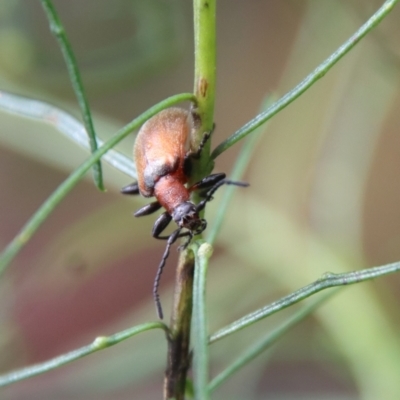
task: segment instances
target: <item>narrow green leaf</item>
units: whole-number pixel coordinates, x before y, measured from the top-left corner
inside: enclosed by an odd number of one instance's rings
[[[51,0],[40,0],[47,16],[50,25],[50,29],[56,38],[58,42],[64,58],[67,68],[72,86],[78,101],[84,123],[89,140],[91,150],[92,154],[96,151],[98,146],[90,109],[88,101],[84,89],[82,80],[75,56],[63,26],[55,8]],[[104,191],[101,163],[99,159],[93,166],[93,172],[95,184],[100,190]]]
[[[326,273],[318,280],[268,305],[245,316],[214,333],[210,338],[210,344],[255,323],[260,320],[303,300],[308,297],[322,290],[338,286],[344,286],[369,280],[400,271],[400,262],[396,262],[387,265],[350,272],[337,274],[331,273]]]
[[[365,36],[383,20],[389,13],[399,0],[387,0],[375,14],[341,46],[323,62],[301,82],[266,110],[258,115],[238,130],[227,139],[216,147],[211,156],[213,160],[225,151],[237,142],[242,139],[287,106],[302,94],[321,78],[346,54]]]
[[[248,364],[263,352],[268,349],[280,339],[297,324],[302,321],[336,293],[337,293],[337,290],[333,290],[317,299],[317,300],[297,312],[276,328],[257,343],[252,346],[240,356],[229,366],[212,380],[209,385],[210,392],[214,390],[241,369]]]
[[[153,329],[161,329],[168,333],[168,327],[161,322],[149,322],[133,327],[110,336],[97,337],[92,343],[47,361],[5,374],[0,377],[0,387],[8,385],[22,380],[27,379],[52,370],[58,368],[71,362],[103,349],[110,347],[140,333]]]
[[[42,101],[25,97],[12,93],[0,89],[0,110],[14,114],[23,117],[28,118],[52,125],[57,130],[80,146],[85,148],[91,150],[88,140],[88,134],[83,124],[70,114],[63,110],[49,103]],[[116,150],[111,149],[101,158],[115,168],[133,178],[137,179],[136,170],[131,158],[124,155]],[[105,142],[100,139],[97,139],[98,146],[102,146]]]

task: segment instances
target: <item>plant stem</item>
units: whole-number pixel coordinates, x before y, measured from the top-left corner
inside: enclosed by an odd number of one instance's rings
[[[191,108],[194,125],[194,131],[189,143],[192,150],[197,149],[203,137],[204,133],[212,130],[213,124],[215,96],[216,56],[216,0],[193,0],[194,18],[195,71],[194,84],[195,106]],[[190,362],[188,353],[190,341],[190,324],[192,313],[193,281],[191,276],[194,268],[193,252],[189,248],[181,254],[177,270],[177,276],[175,288],[175,300],[172,312],[171,327],[172,334],[169,342],[167,370],[164,383],[164,394],[165,398],[183,399],[187,372]],[[193,169],[190,178],[190,183],[196,182],[212,171],[213,164],[210,160],[210,141],[208,141],[203,149],[200,160],[193,162]]]
[[[38,364],[5,374],[0,377],[0,386],[5,386],[25,379],[30,378],[57,368],[88,355],[112,346],[140,333],[153,329],[162,329],[168,334],[168,329],[166,325],[161,322],[151,322],[136,326],[110,336],[106,336],[98,337],[90,344],[42,363]]]
[[[86,173],[108,150],[112,148],[130,133],[139,127],[148,119],[163,109],[180,102],[185,101],[194,101],[193,95],[185,93],[176,95],[162,101],[149,109],[120,130],[102,146],[96,151],[79,167],[57,188],[28,221],[21,230],[7,246],[0,255],[0,275],[4,272],[6,268],[55,208],[73,188]]]
[[[167,362],[167,367],[164,382],[164,399],[184,400],[185,396],[185,392],[187,371],[190,365],[190,341],[192,309],[193,276],[194,272],[194,256],[192,250],[185,253],[181,253],[176,274],[174,300],[171,317],[170,331]]]
[[[194,91],[197,101],[197,106],[192,112],[195,125],[195,137],[191,137],[191,149],[197,149],[205,132],[211,131],[213,127],[214,117],[215,92],[216,72],[216,0],[193,0],[194,16],[195,73],[194,82]],[[205,175],[211,172],[213,166],[209,159],[210,145],[210,140],[206,145],[202,152],[202,156],[198,167],[193,170],[192,182],[196,182]]]
[[[295,88],[291,90],[280,99],[268,108],[266,111],[259,114],[247,123],[214,149],[211,156],[213,160],[237,142],[242,139],[287,106],[302,94],[321,78],[346,54],[365,36],[385,18],[399,0],[387,0],[375,14],[342,45],[301,82]]]
[[[82,80],[74,53],[68,39],[64,28],[60,20],[56,10],[51,0],[40,0],[44,9],[50,24],[50,29],[56,38],[61,49],[68,71],[70,80],[80,108],[85,127],[89,140],[91,151],[93,154],[97,149],[97,141],[89,105],[84,89]],[[99,190],[104,191],[101,163],[99,159],[93,166],[93,174],[95,183]]]

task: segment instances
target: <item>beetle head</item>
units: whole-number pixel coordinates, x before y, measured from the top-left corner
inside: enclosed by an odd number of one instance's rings
[[[181,228],[185,228],[187,229],[195,234],[199,234],[205,230],[207,223],[205,219],[200,218],[195,204],[189,201],[185,201],[178,205],[174,210],[172,214],[172,218],[177,224]]]

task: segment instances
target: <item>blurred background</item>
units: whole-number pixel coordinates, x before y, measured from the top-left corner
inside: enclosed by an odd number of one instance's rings
[[[252,186],[236,192],[216,246],[209,273],[208,298],[210,333],[249,312],[319,278],[325,272],[344,272],[400,260],[400,157],[399,26],[400,10],[398,6],[381,24],[304,95],[273,118],[261,138],[244,178]],[[103,163],[107,193],[96,191],[90,175],[71,192],[13,262],[0,283],[0,366],[2,373],[44,360],[89,343],[97,336],[110,334],[156,317],[150,290],[164,246],[150,236],[155,217],[134,219],[132,212],[147,202],[141,198],[123,198],[118,189],[133,180]],[[326,305],[214,393],[217,399],[396,399],[400,398],[399,277],[395,275],[344,289]],[[54,0],[78,60],[97,131],[104,140],[153,104],[171,95],[193,90],[193,35],[191,2],[181,0],[68,0]],[[254,116],[267,94],[283,95],[322,62],[382,5],[382,0],[313,1],[275,0],[218,0],[218,46],[216,124],[213,148]],[[3,249],[50,194],[89,155],[50,126],[0,111],[0,245]],[[2,399],[160,399],[167,347],[162,332],[152,331],[50,373],[10,386],[2,391]],[[61,54],[38,1],[2,0],[0,4],[0,88],[50,103],[80,117]],[[217,373],[256,340],[294,312],[296,306],[211,346],[212,373]],[[168,319],[177,252],[172,252],[161,283],[161,298]],[[240,149],[240,143],[217,158],[216,171],[230,172]],[[207,218],[211,226],[221,192],[207,208]],[[133,134],[118,147],[126,154],[131,154]]]

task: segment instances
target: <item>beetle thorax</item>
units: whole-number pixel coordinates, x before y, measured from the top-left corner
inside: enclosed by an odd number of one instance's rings
[[[168,213],[172,215],[177,206],[189,200],[190,198],[190,194],[188,190],[182,182],[180,178],[173,175],[167,175],[160,178],[156,183],[154,189],[154,194],[157,199],[161,205],[165,208]]]

